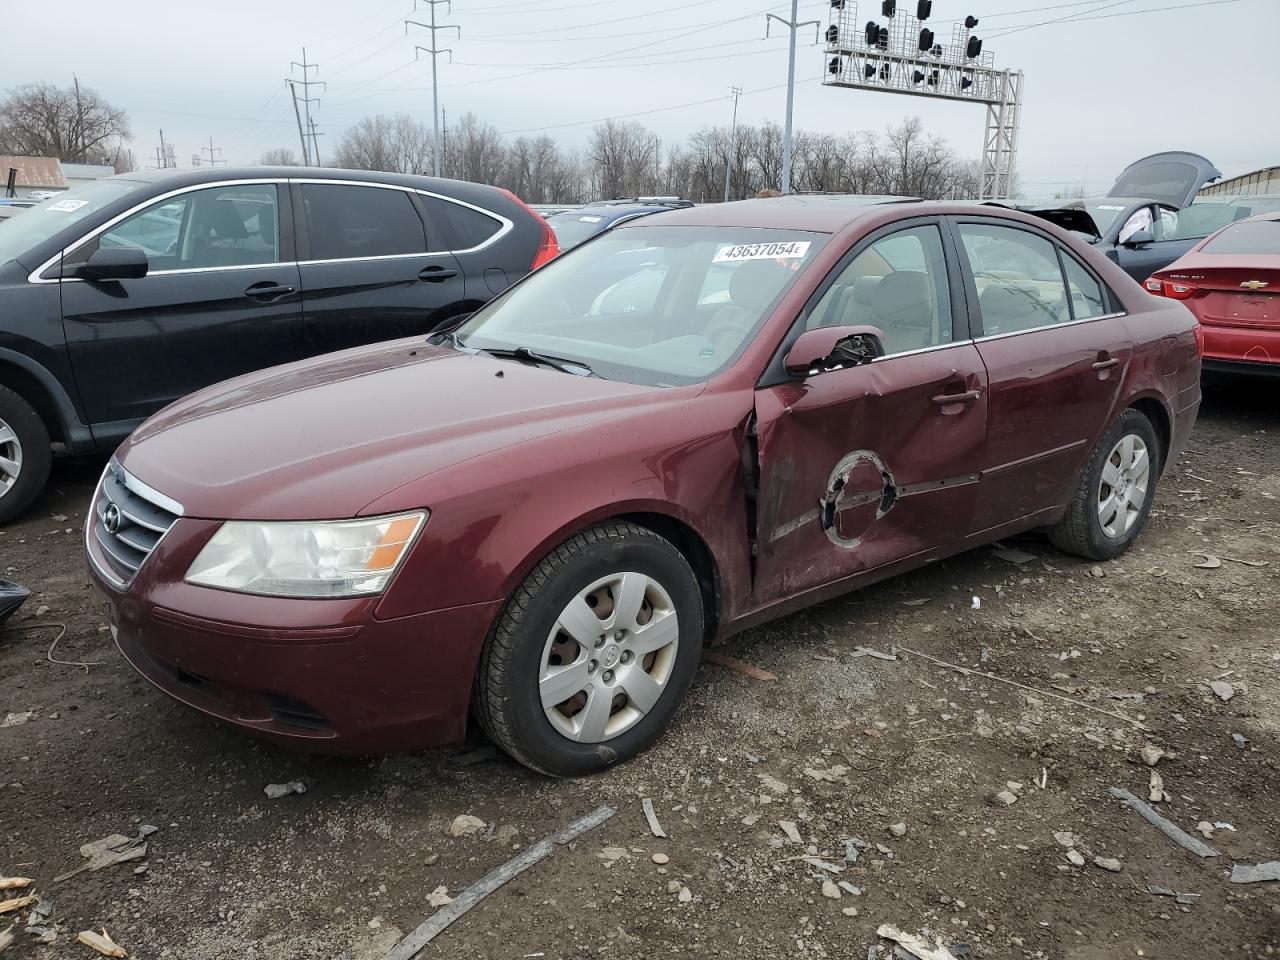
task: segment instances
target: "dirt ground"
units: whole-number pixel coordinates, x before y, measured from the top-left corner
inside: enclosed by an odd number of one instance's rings
[[[5,958],[92,957],[75,933],[101,927],[138,958],[376,958],[434,911],[427,898],[441,885],[454,895],[512,855],[603,803],[618,815],[509,883],[437,938],[422,956],[482,958],[866,957],[881,923],[935,936],[972,957],[1120,958],[1269,958],[1280,946],[1280,883],[1230,884],[1231,864],[1280,857],[1280,801],[1276,746],[1280,731],[1280,409],[1275,385],[1213,385],[1186,457],[1162,480],[1152,520],[1131,554],[1098,567],[1060,554],[1033,536],[1011,545],[1035,557],[1017,564],[985,548],[749,632],[723,649],[778,676],[768,683],[706,664],[668,736],[642,759],[580,782],[551,782],[501,758],[460,764],[464,750],[350,761],[296,755],[241,734],[170,701],[134,673],[113,649],[85,577],[78,532],[101,462],[61,464],[50,490],[25,521],[0,532],[0,575],[25,583],[36,593],[0,638],[0,717],[34,711],[32,718],[0,729],[0,873],[35,878],[34,890],[55,904],[56,941],[41,946],[19,926]],[[1107,794],[1114,785],[1147,799],[1151,769],[1139,753],[1149,743],[1167,752],[1156,767],[1168,797],[1156,809],[1193,835],[1198,822],[1220,823],[1208,841],[1222,856],[1193,857]],[[154,824],[146,858],[53,882],[81,863],[80,845],[112,833],[131,834]],[[858,653],[859,644],[883,652],[898,646],[1048,692],[1034,693],[984,676],[959,674],[901,650],[896,662]],[[446,828],[461,813],[483,819],[485,831],[455,840]],[[265,784],[304,781],[307,793],[268,800]],[[650,835],[640,798],[650,797],[669,840]],[[1186,903],[1147,892],[1147,884],[1198,895]],[[69,628],[52,655],[87,667],[49,662],[55,622]],[[1201,550],[1223,559],[1219,568],[1198,569]],[[1231,685],[1227,702],[1206,685],[1215,679]],[[793,822],[802,842],[790,841],[777,821]],[[1118,873],[1094,865],[1093,857],[1118,859]],[[809,853],[840,872],[799,859]]]

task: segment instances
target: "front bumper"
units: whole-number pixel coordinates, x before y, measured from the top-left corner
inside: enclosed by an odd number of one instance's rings
[[[108,604],[111,630],[123,655],[140,673],[168,695],[207,714],[289,745],[323,752],[357,754],[429,748],[459,741],[464,736],[471,685],[482,644],[502,602],[481,603],[380,621],[374,614],[379,598],[307,600],[250,596],[193,586],[180,579],[191,560],[217,528],[218,523],[181,518],[124,590],[100,574],[93,539],[87,541],[91,574]]]

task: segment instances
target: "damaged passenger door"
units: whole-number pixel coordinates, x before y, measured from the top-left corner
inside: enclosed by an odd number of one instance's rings
[[[764,606],[909,559],[920,562],[952,552],[967,531],[972,514],[986,431],[986,371],[971,336],[955,250],[946,242],[936,218],[921,218],[883,228],[855,245],[810,300],[756,391],[756,447],[759,469],[755,606]],[[788,372],[786,358],[806,331],[838,327],[876,328],[885,355],[842,347],[831,360]]]

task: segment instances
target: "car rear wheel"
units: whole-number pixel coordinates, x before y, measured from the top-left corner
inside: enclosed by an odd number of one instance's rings
[[[1150,420],[1138,410],[1128,408],[1113,423],[1096,445],[1082,473],[1073,498],[1063,519],[1049,531],[1050,541],[1064,551],[1095,560],[1111,559],[1126,551],[1136,538],[1149,516],[1161,463],[1159,441]]]
[[[0,524],[5,524],[17,518],[41,492],[47,480],[51,466],[50,439],[46,428],[39,415],[26,400],[8,388],[0,387]]]
[[[487,734],[519,762],[553,776],[582,776],[636,755],[653,743],[670,721],[691,682],[700,659],[704,613],[698,583],[687,561],[671,543],[649,530],[626,522],[609,522],[575,535],[546,556],[521,584],[500,617],[483,651],[473,697],[476,715]]]

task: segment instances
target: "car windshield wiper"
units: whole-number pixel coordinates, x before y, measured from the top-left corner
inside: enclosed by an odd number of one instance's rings
[[[496,357],[513,359],[546,365],[563,372],[581,376],[595,376],[594,371],[586,364],[580,361],[571,360],[537,352],[523,346],[509,347],[478,347],[474,348]]]

